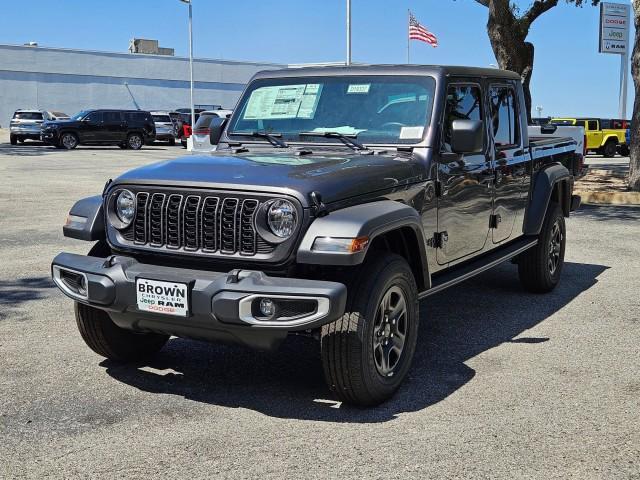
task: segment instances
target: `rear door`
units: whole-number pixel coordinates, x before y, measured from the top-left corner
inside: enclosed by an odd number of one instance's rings
[[[492,212],[492,191],[493,169],[489,148],[483,99],[483,89],[480,84],[472,81],[457,80],[448,86],[438,171],[440,194],[438,198],[438,233],[446,240],[437,251],[437,261],[441,265],[457,260],[483,249],[488,239],[490,216]],[[481,120],[484,124],[485,138],[483,152],[475,154],[460,154],[453,152],[450,144],[451,138],[451,123],[457,119]]]
[[[521,115],[517,92],[514,83],[491,83],[488,92],[488,105],[490,118],[489,122],[494,153],[494,165],[495,169],[494,186],[494,203],[492,223],[492,239],[494,243],[499,243],[509,238],[512,234],[516,217],[524,211],[527,188],[529,153],[523,146],[523,134],[521,122]]]
[[[101,141],[118,143],[126,141],[126,128],[124,120],[120,111],[105,111],[103,114],[103,128],[100,134],[100,139]]]
[[[603,138],[599,123],[597,120],[587,120],[586,123],[586,131],[588,150],[594,150],[600,148]]]

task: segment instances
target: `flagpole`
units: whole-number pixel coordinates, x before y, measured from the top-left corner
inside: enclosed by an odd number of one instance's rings
[[[407,35],[407,64],[410,64],[410,21],[411,13],[409,9],[408,10],[408,20],[407,24],[408,28]]]

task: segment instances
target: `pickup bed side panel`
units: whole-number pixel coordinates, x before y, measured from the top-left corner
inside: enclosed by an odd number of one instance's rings
[[[561,194],[563,207],[567,217],[571,201],[571,189],[572,177],[567,168],[558,163],[553,163],[545,166],[534,175],[533,185],[528,207],[525,215],[524,230],[524,235],[537,235],[540,233],[546,212],[552,196],[555,185],[562,182]]]

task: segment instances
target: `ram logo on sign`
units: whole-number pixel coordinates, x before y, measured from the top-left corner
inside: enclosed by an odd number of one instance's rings
[[[629,46],[630,4],[619,4],[602,2],[600,5],[600,38],[599,53],[623,54],[627,53]]]

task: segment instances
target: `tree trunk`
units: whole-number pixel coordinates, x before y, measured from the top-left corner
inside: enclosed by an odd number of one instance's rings
[[[508,1],[492,1],[489,5],[488,34],[492,47],[500,68],[518,73],[521,76],[524,90],[528,121],[531,121],[532,100],[530,90],[530,84],[533,71],[534,57],[535,50],[533,44],[525,41],[528,34],[528,29],[525,25],[523,20],[515,17]]]
[[[633,0],[635,32],[635,42],[632,57],[632,73],[635,89],[635,97],[631,128],[631,146],[629,180],[629,185],[632,190],[636,191],[640,191],[640,0]]]

